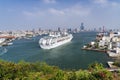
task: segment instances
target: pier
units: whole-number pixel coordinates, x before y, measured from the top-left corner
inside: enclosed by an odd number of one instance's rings
[[[82,48],[82,50],[94,51],[102,52],[107,53],[108,50],[103,50],[90,48]]]
[[[108,71],[115,72],[119,72],[120,70],[120,68],[112,64],[115,62],[109,61],[107,63],[110,68],[107,68]]]
[[[120,68],[105,68],[109,71],[114,72],[119,72],[120,70]]]
[[[0,36],[0,38],[11,39],[15,38],[15,36]]]
[[[111,57],[115,58],[120,57],[120,54],[118,53],[113,52],[111,51],[107,51],[107,52],[109,56],[110,57]]]

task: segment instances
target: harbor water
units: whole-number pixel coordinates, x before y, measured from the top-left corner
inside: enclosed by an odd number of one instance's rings
[[[0,47],[1,48],[0,55],[0,59],[6,60],[9,61],[18,62],[22,60],[30,62],[37,62],[35,61],[45,62],[50,65],[54,65],[60,67],[62,69],[86,69],[88,66],[90,64],[97,61],[98,62],[103,63],[106,68],[107,66],[107,61],[109,61],[112,59],[108,57],[108,55],[102,52],[89,51],[81,50],[84,44],[90,43],[88,42],[95,40],[96,34],[98,33],[92,32],[82,32],[80,33],[73,34],[73,38],[74,37],[71,42],[68,43],[53,49],[47,50],[42,49],[39,47],[39,43],[38,43],[40,38],[44,36],[38,36],[33,38],[27,39],[22,39],[13,41],[13,45],[10,46]]]

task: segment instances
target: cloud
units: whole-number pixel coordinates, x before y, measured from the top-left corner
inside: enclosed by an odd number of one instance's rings
[[[79,5],[75,5],[75,6],[63,9],[59,10],[61,9],[50,8],[48,11],[50,14],[59,15],[72,16],[85,16],[90,14],[91,10],[88,8],[83,7]]]
[[[36,18],[37,17],[45,15],[44,14],[44,12],[39,11],[33,12],[27,11],[23,11],[22,14],[26,16],[24,17],[30,18],[34,18],[32,17]]]
[[[58,10],[53,8],[51,8],[47,11],[51,13],[51,14],[60,15],[64,15],[66,13],[62,10]]]
[[[52,3],[56,3],[56,0],[43,0],[44,3],[48,4]]]
[[[108,0],[91,0],[93,3],[98,5],[98,4],[102,7],[115,7],[119,5],[117,2]]]
[[[35,16],[32,12],[24,11],[23,10],[23,14],[27,16]]]
[[[100,4],[104,4],[108,3],[108,0],[93,0],[94,3]]]
[[[24,11],[21,13],[27,17],[25,18],[35,18],[46,17],[44,16],[49,17],[51,15],[55,17],[58,16],[56,17],[61,17],[61,16],[65,17],[69,16],[67,17],[73,17],[77,16],[82,17],[87,16],[91,13],[91,9],[87,7],[85,7],[78,5],[74,5],[74,6],[66,8],[59,9],[57,8],[49,8],[42,10],[44,9],[38,9],[35,11],[30,12],[32,11]]]
[[[72,15],[85,16],[90,14],[91,10],[92,9],[88,8],[78,5],[76,5],[70,8],[65,9],[65,11],[68,15],[71,14]]]
[[[112,2],[111,5],[112,7],[116,7],[120,5],[116,2]]]

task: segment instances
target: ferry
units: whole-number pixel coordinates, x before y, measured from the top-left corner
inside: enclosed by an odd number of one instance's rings
[[[44,37],[39,40],[39,44],[42,49],[50,49],[55,48],[66,43],[70,42],[71,41],[73,37],[72,34],[69,34],[65,32],[55,32],[57,33],[49,34],[49,35]]]

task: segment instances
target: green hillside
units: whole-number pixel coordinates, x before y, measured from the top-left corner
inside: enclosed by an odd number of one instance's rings
[[[57,68],[59,67],[54,66],[50,66],[45,63],[39,62],[34,63],[30,63],[22,61],[21,61],[18,63],[9,62],[1,60],[0,61],[0,80],[120,80],[119,76],[119,72],[117,73],[113,73],[108,71],[104,68],[102,64],[96,63],[94,63],[90,65],[89,66],[87,70],[81,70],[83,69],[77,70],[64,70]]]

